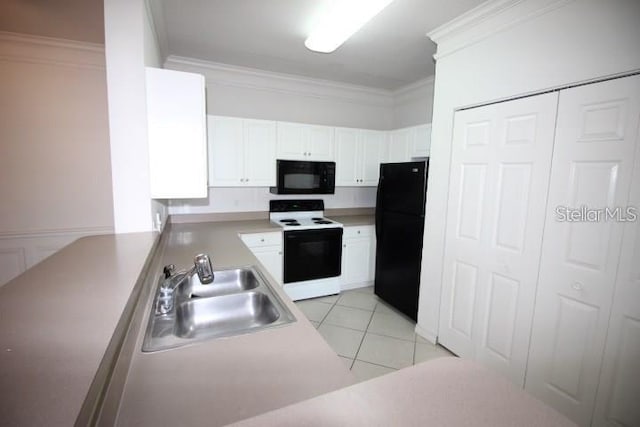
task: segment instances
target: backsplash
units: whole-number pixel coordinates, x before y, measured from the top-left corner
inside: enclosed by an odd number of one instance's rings
[[[207,199],[174,199],[169,201],[169,215],[187,214],[268,211],[269,207],[269,200],[276,199],[324,199],[325,209],[356,208],[370,208],[375,207],[376,197],[376,187],[336,187],[334,195],[277,195],[270,193],[268,187],[252,187],[230,188],[210,187]]]

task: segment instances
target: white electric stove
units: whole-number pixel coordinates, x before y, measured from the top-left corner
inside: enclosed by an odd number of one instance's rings
[[[270,205],[270,221],[283,228],[284,253],[283,258],[283,286],[286,293],[294,300],[304,299],[340,293],[340,284],[343,228],[342,224],[324,217],[324,204],[322,200],[271,200]]]

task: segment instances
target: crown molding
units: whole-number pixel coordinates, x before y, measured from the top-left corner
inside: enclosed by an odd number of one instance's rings
[[[577,0],[490,0],[463,14],[428,33],[427,36],[438,45],[437,52],[434,57],[437,61],[459,50],[477,43],[492,35],[560,8]]]
[[[0,61],[6,61],[32,63],[79,68],[105,69],[105,55],[104,46],[99,44],[39,36],[0,31]]]
[[[146,13],[151,29],[155,36],[158,42],[158,46],[162,60],[164,61],[167,57],[168,53],[168,35],[166,26],[166,22],[163,3],[161,1],[153,0],[145,0]]]
[[[335,99],[345,102],[389,107],[393,106],[394,100],[392,91],[305,77],[219,63],[203,60],[170,55],[165,62],[166,68],[199,73],[204,75],[208,84],[246,88],[323,99]]]
[[[430,76],[395,90],[392,93],[394,100],[394,104],[396,105],[409,102],[415,100],[424,98],[424,91],[428,91],[433,92],[434,86],[435,76]]]

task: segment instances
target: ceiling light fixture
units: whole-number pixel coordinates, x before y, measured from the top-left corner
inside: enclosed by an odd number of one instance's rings
[[[334,51],[363,26],[394,0],[330,0],[328,5],[319,18],[316,24],[315,28],[305,42],[305,46],[312,51],[323,53],[330,53]]]

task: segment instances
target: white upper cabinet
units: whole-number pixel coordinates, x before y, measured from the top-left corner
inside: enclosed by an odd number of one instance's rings
[[[230,117],[209,116],[209,185],[213,187],[262,186],[275,186],[275,164],[276,124],[272,121],[243,119]]]
[[[387,140],[388,133],[384,131],[368,130],[361,130],[360,151],[360,155],[362,164],[360,185],[369,186],[377,186],[379,177],[380,167],[380,163],[385,160]]]
[[[390,135],[387,153],[387,162],[391,163],[398,162],[405,162],[410,160],[410,153],[412,132],[410,128],[405,128],[396,130],[390,132]]]
[[[410,157],[428,157],[430,153],[431,125],[432,124],[426,124],[412,127],[413,135],[411,143]]]
[[[207,198],[207,141],[205,108],[205,81],[203,76],[197,74],[154,68],[146,68],[146,79],[150,182],[151,197],[155,199],[182,198]]]
[[[333,147],[334,127],[295,123],[281,122],[277,122],[277,159],[299,160],[322,161],[330,161],[334,159]]]
[[[358,155],[359,149],[359,130],[348,128],[335,128],[335,135],[336,157],[336,186],[357,186],[360,173],[360,169],[361,162]]]
[[[336,186],[376,186],[378,181],[380,164],[384,159],[387,136],[386,132],[380,131],[345,128],[335,128],[336,148]]]
[[[411,161],[412,158],[421,158],[428,157],[430,153],[431,124],[425,124],[394,130],[390,132],[389,142],[387,152],[387,161],[391,163],[396,162],[404,162]]]

